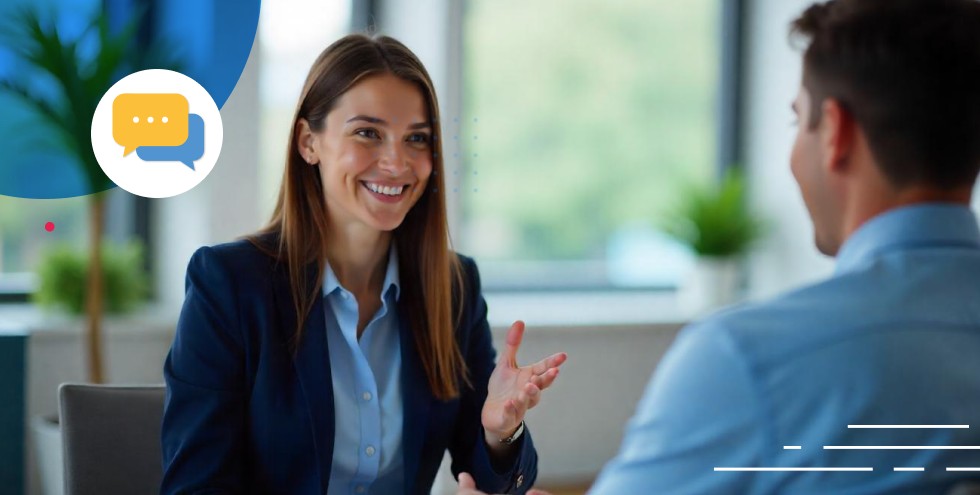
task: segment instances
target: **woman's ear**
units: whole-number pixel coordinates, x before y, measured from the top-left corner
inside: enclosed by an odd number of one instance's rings
[[[300,117],[296,124],[297,148],[299,153],[308,164],[313,165],[317,165],[320,161],[316,149],[317,136],[313,132],[307,120]]]

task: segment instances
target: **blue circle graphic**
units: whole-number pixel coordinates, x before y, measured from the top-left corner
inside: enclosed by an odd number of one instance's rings
[[[79,131],[89,134],[91,125],[91,99],[97,100],[113,83],[132,72],[147,68],[176,69],[197,81],[208,91],[219,108],[225,103],[239,80],[254,42],[260,10],[260,0],[175,0],[140,2],[129,0],[4,0],[0,5],[0,17],[8,21],[0,25],[0,109],[0,182],[0,195],[24,198],[49,199],[83,196],[115,187],[85,153],[91,153],[90,141],[81,151]],[[72,77],[56,76],[37,61],[37,50],[27,35],[32,16],[43,31],[54,34],[71,57],[47,64],[89,78],[98,58],[107,53],[100,32],[104,29],[110,39],[128,39],[131,50],[125,56],[142,57],[120,66],[102,85],[72,84]],[[125,38],[128,26],[132,28],[132,36]]]

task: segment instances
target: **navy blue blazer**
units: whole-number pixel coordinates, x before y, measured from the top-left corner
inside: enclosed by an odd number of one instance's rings
[[[295,331],[296,317],[285,268],[244,240],[197,250],[187,268],[185,300],[178,323],[175,338],[164,368],[167,390],[162,432],[164,471],[161,493],[243,493],[326,494],[330,476],[335,427],[332,384],[322,298],[318,298],[305,324],[304,338],[294,359],[288,343]],[[452,455],[452,473],[471,472],[480,488],[489,493],[525,493],[537,475],[537,457],[530,434],[525,431],[513,464],[504,472],[494,471],[484,442],[480,416],[495,356],[475,262],[461,256],[466,283],[462,322],[456,329],[456,338],[470,372],[473,389],[464,386],[459,398],[443,402],[432,395],[404,312],[400,306],[404,425],[403,450],[406,494],[428,494],[447,447]],[[309,266],[309,275],[315,281],[316,265]]]

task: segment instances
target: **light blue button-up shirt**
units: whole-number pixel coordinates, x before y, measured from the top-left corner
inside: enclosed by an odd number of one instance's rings
[[[979,472],[961,472],[955,468],[980,467],[980,239],[975,215],[966,207],[936,204],[899,208],[875,217],[858,229],[841,248],[834,277],[766,303],[736,307],[685,328],[660,364],[628,427],[620,452],[604,469],[590,494],[942,494],[954,480],[979,477]]]
[[[358,304],[354,295],[341,286],[330,266],[326,267],[323,288],[326,327],[335,407],[335,438],[328,495],[393,494],[404,492],[404,479],[402,451],[403,407],[401,388],[401,355],[397,302],[400,292],[397,254],[393,245],[390,251],[381,294],[381,307],[366,327],[360,339],[357,338]]]

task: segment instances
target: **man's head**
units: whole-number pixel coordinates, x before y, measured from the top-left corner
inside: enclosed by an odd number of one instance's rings
[[[980,0],[832,0],[809,7],[792,25],[793,34],[805,40],[802,84],[794,108],[801,119],[791,161],[793,170],[814,223],[819,250],[833,256],[848,235],[863,222],[886,209],[921,201],[967,201],[980,167]]]

